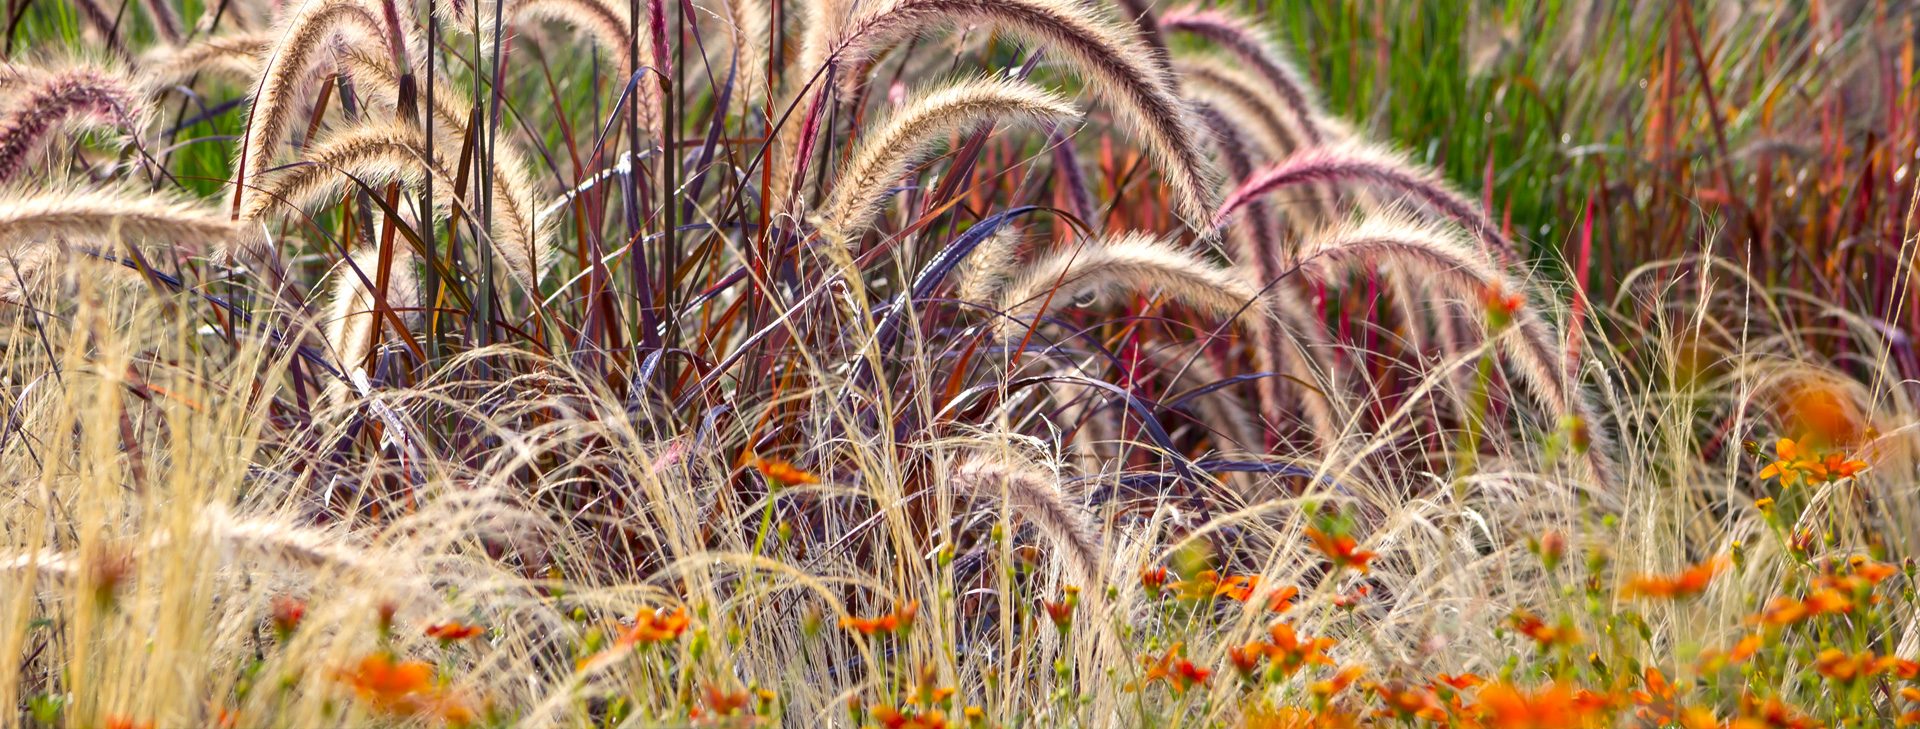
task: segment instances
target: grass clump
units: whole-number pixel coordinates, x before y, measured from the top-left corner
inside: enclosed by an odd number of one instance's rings
[[[1736,12],[1732,5],[1448,5],[1427,0],[1273,5],[941,0],[682,3],[152,0],[127,7],[25,3],[12,17],[0,96],[0,655],[0,727],[778,726],[911,727],[1806,727],[1920,724],[1914,561],[1920,499],[1914,351],[1914,11],[1874,2]]]

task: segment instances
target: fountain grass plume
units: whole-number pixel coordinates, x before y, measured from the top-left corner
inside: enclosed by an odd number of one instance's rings
[[[128,186],[86,187],[57,183],[14,188],[0,193],[0,241],[10,245],[49,239],[105,239],[116,235],[131,238],[166,240],[186,244],[215,241],[232,234],[237,226],[202,204],[167,192],[145,191]]]
[[[408,125],[399,121],[369,122],[327,134],[306,151],[301,163],[270,171],[255,179],[256,191],[241,212],[241,220],[259,221],[278,208],[304,209],[335,201],[361,183],[376,188],[393,182],[414,188],[430,174],[443,184],[453,181],[446,159],[438,153],[429,158],[422,137]],[[448,206],[445,198],[434,201],[437,210]]]
[[[73,0],[73,6],[85,23],[101,36],[104,46],[114,58],[127,58],[128,51],[120,31],[117,13],[111,12],[102,0]]]
[[[141,0],[142,5],[152,24],[156,35],[164,44],[171,46],[179,46],[185,37],[179,12],[166,0]]]
[[[436,181],[435,210],[446,210],[454,198],[440,196],[454,191],[454,176],[441,148],[429,157],[422,132],[413,125],[397,119],[369,121],[331,133],[307,150],[304,164],[270,172],[258,180],[256,192],[241,211],[242,220],[259,221],[277,206],[307,208],[334,199],[361,183],[371,186],[395,182],[414,187],[430,174]],[[546,240],[552,228],[535,220],[533,187],[524,170],[502,164],[503,159],[496,159],[492,177],[495,202],[487,228],[495,247],[511,276],[530,292],[537,291],[537,282],[550,263],[551,248]]]
[[[343,33],[351,33],[358,41],[386,44],[387,28],[377,13],[358,0],[309,0],[291,14],[273,34],[277,40],[265,59],[263,70],[254,88],[248,113],[246,131],[236,153],[233,210],[237,217],[246,206],[250,181],[267,169],[287,134],[295,111],[295,97],[309,67],[325,45]]]
[[[1263,159],[1280,159],[1305,147],[1298,127],[1282,113],[1277,98],[1246,72],[1221,59],[1203,56],[1178,58],[1174,62],[1174,69],[1189,97],[1204,99],[1212,103],[1224,114],[1246,128],[1257,144]]]
[[[420,305],[414,257],[410,252],[397,252],[384,275],[386,288],[375,295],[382,278],[380,251],[374,247],[364,247],[353,252],[349,262],[343,262],[336,270],[326,317],[322,324],[324,339],[342,372],[351,372],[363,366],[378,342],[374,332],[384,323],[379,311],[382,305],[395,311],[408,310],[407,318],[414,318]],[[344,383],[336,381],[329,385],[329,396],[337,403],[351,394]]]
[[[1479,240],[1488,253],[1508,267],[1519,265],[1519,257],[1512,242],[1478,206],[1455,190],[1434,172],[1408,163],[1399,155],[1380,147],[1362,142],[1350,141],[1327,147],[1306,149],[1254,174],[1229,195],[1214,218],[1214,227],[1223,226],[1239,210],[1254,200],[1291,186],[1330,183],[1362,183],[1411,197],[1424,206],[1462,226]]]
[[[361,46],[349,46],[341,50],[341,57],[356,86],[356,90],[397,109],[401,92],[401,76],[383,54],[377,53]],[[427,110],[433,122],[442,128],[437,131],[454,140],[463,139],[469,122],[473,96],[450,79],[438,78],[434,86],[432,98],[427,100]],[[518,154],[512,145],[501,145],[495,150],[496,154]],[[422,71],[415,68],[416,76]]]
[[[999,228],[958,265],[955,271],[954,295],[957,299],[978,304],[990,304],[995,293],[1006,283],[1019,260],[1020,230],[1010,225]]]
[[[650,66],[656,56],[652,34],[643,26],[637,35],[629,32],[632,25],[628,4],[625,0],[510,0],[502,10],[509,22],[532,21],[551,21],[565,25],[591,38],[608,57],[623,80],[629,69]],[[658,79],[666,70],[654,69],[635,89],[641,134],[658,134],[661,107]],[[483,29],[492,27],[493,2],[474,0],[469,2],[450,3],[440,6],[450,12],[453,21],[445,26],[457,32],[471,32],[474,23],[469,8],[476,5],[482,10],[478,26]]]
[[[1298,130],[1287,116],[1278,112],[1282,105],[1263,85],[1226,61],[1209,57],[1179,58],[1174,65],[1190,97],[1212,105],[1216,112],[1242,129],[1248,159],[1266,163],[1301,151],[1305,146]],[[1280,201],[1279,210],[1287,215],[1287,222],[1295,230],[1317,229],[1330,223],[1338,212],[1338,200],[1333,185],[1316,183],[1303,186],[1297,194]],[[1228,193],[1254,175],[1251,170],[1244,174],[1235,173]]]
[[[1224,49],[1238,58],[1255,72],[1284,100],[1286,112],[1298,121],[1305,144],[1311,148],[1332,139],[1321,120],[1324,116],[1310,83],[1275,42],[1255,22],[1221,10],[1188,7],[1170,11],[1160,16],[1160,27],[1165,31],[1195,35]]]
[[[897,42],[942,27],[982,24],[1046,48],[1082,76],[1095,98],[1104,100],[1123,127],[1140,140],[1151,158],[1155,160],[1181,214],[1197,226],[1210,217],[1217,201],[1213,171],[1201,150],[1203,142],[1166,68],[1136,33],[1098,16],[1092,9],[1072,0],[891,0],[852,18],[828,45],[827,61],[844,67],[856,65]]]
[[[1003,122],[1062,123],[1078,114],[1071,104],[1057,95],[1026,82],[1009,79],[971,79],[949,84],[915,96],[891,116],[870,126],[844,168],[834,178],[822,216],[821,229],[829,238],[852,244],[877,218],[895,183],[952,135],[986,123]]]
[[[1261,371],[1281,374],[1285,377],[1265,377],[1255,381],[1261,416],[1270,424],[1284,420],[1284,396],[1289,389],[1295,392],[1315,441],[1329,454],[1339,446],[1339,428],[1328,389],[1335,387],[1316,351],[1331,351],[1324,321],[1312,311],[1296,289],[1299,282],[1286,279],[1284,242],[1274,214],[1261,200],[1248,209],[1244,226],[1231,226],[1228,237],[1234,261],[1270,291],[1268,298],[1282,325],[1267,329],[1262,340],[1250,347],[1256,367]],[[1231,179],[1242,180],[1253,171],[1252,143],[1240,125],[1212,104],[1202,102],[1196,110],[1212,134],[1214,146]],[[1317,219],[1321,212],[1317,205],[1308,212]]]
[[[170,193],[142,190],[126,186],[88,188],[65,184],[15,188],[0,192],[0,278],[0,301],[19,302],[40,278],[57,266],[67,245],[93,242],[110,251],[120,243],[166,243],[197,251],[216,246],[236,235],[237,226],[213,209]],[[138,273],[115,265],[115,275]]]
[[[772,10],[765,0],[722,0],[725,11],[723,20],[726,24],[734,55],[735,83],[733,94],[736,112],[744,114],[769,101],[768,77],[769,50],[773,41],[770,24]]]
[[[1394,215],[1373,217],[1306,237],[1296,255],[1297,266],[1306,274],[1328,281],[1345,272],[1368,268],[1385,268],[1423,274],[1432,286],[1465,302],[1484,303],[1490,298],[1527,290],[1487,255],[1446,230]],[[1614,470],[1608,441],[1593,405],[1566,373],[1579,371],[1562,361],[1565,355],[1560,336],[1532,303],[1525,303],[1507,314],[1512,324],[1498,335],[1498,345],[1523,385],[1557,423],[1579,423],[1592,438],[1582,462],[1598,483],[1608,483]]]
[[[1117,0],[1116,4],[1127,20],[1138,28],[1143,39],[1163,58],[1168,55],[1166,43],[1154,12],[1150,0]]]
[[[1106,292],[1146,292],[1158,290],[1176,302],[1206,314],[1234,319],[1255,332],[1264,332],[1267,326],[1260,288],[1235,271],[1211,264],[1195,253],[1171,245],[1148,233],[1115,234],[1083,245],[1067,245],[1025,266],[1025,272],[1001,289],[996,308],[1010,317],[999,322],[1003,336],[1019,335],[1015,328],[1045,314],[1047,310]]]
[[[1104,584],[1105,570],[1098,523],[1091,511],[1065,493],[1058,476],[1029,466],[1018,465],[996,456],[975,454],[954,469],[952,483],[956,491],[976,499],[1004,499],[1013,512],[1032,524],[1058,550],[1077,584],[1088,585]]]
[[[138,84],[121,72],[94,66],[76,65],[71,67],[45,69],[25,74],[0,119],[0,183],[16,179],[38,153],[52,143],[62,128],[69,123],[110,128],[127,135],[137,135],[146,123],[146,106]]]
[[[244,32],[206,38],[182,46],[153,48],[144,53],[138,66],[141,77],[146,84],[157,89],[181,83],[196,77],[212,77],[236,83],[250,84],[259,74],[264,56],[272,47],[277,37],[265,32]]]

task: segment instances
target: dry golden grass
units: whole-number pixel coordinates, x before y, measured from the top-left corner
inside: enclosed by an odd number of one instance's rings
[[[1920,412],[1903,301],[1863,302],[1882,282],[1909,298],[1916,249],[1910,206],[1858,248],[1894,252],[1856,288],[1819,290],[1704,244],[1673,259],[1633,260],[1603,289],[1586,273],[1638,247],[1601,225],[1591,203],[1564,261],[1536,257],[1562,242],[1379,133],[1393,108],[1343,119],[1326,68],[1252,14],[1071,0],[234,0],[190,23],[166,0],[21,7],[21,49],[0,69],[0,727],[1333,727],[1872,726],[1920,720]],[[1672,194],[1706,199],[1769,177],[1682,167],[1621,197],[1623,208]],[[1831,223],[1882,215],[1886,190],[1905,190],[1893,151]],[[1784,214],[1838,192],[1824,171],[1793,199],[1727,217]],[[1660,135],[1693,121],[1654,114],[1617,132]],[[1851,78],[1797,89],[1833,102],[1856,98]],[[1667,36],[1676,79],[1693,52],[1685,24]],[[1706,59],[1746,25],[1705,23]],[[1636,169],[1694,162],[1629,152]]]

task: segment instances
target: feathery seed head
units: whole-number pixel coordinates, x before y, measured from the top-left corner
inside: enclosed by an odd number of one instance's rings
[[[433,210],[450,210],[456,181],[442,146],[429,155],[422,130],[400,119],[371,120],[333,132],[305,151],[307,164],[274,170],[256,178],[239,214],[242,220],[255,222],[277,207],[307,208],[336,198],[361,184],[377,185],[395,182],[414,187],[430,175],[436,182]],[[514,154],[496,154],[492,172],[494,203],[487,231],[511,276],[529,291],[536,290],[538,280],[550,263],[551,247],[547,241],[552,227],[536,220],[533,188]]]
[[[1249,66],[1285,103],[1285,111],[1296,120],[1307,147],[1318,146],[1331,138],[1325,130],[1320,107],[1310,84],[1276,43],[1259,28],[1259,24],[1218,9],[1189,8],[1171,10],[1160,17],[1160,27],[1167,31],[1193,34],[1223,48]]]
[[[129,135],[139,134],[146,122],[144,98],[139,86],[121,72],[96,66],[76,65],[67,68],[45,69],[25,74],[0,121],[0,182],[13,179],[26,167],[37,152],[50,144],[65,123],[73,123],[110,128]]]
[[[336,272],[327,320],[323,324],[327,344],[342,371],[351,372],[360,369],[378,342],[374,333],[386,323],[378,312],[383,302],[388,309],[409,311],[409,319],[419,307],[419,289],[414,271],[415,261],[411,253],[398,255],[386,273],[386,289],[376,298],[376,290],[381,278],[379,249],[363,247],[352,254],[350,262],[341,265]],[[338,404],[352,392],[342,383],[330,383],[329,396]]]
[[[388,45],[388,29],[377,12],[360,0],[307,0],[294,11],[274,34],[276,41],[266,56],[262,73],[255,85],[248,113],[246,132],[236,153],[235,171],[237,184],[233,203],[236,216],[246,207],[248,182],[269,167],[288,131],[295,109],[295,97],[313,61],[322,47],[345,35],[361,42]]]
[[[997,308],[1009,317],[998,322],[1003,337],[1019,335],[1018,328],[1046,314],[1042,307],[1053,308],[1116,291],[1145,293],[1157,289],[1179,303],[1210,315],[1230,317],[1256,331],[1265,331],[1265,306],[1259,303],[1260,288],[1235,271],[1219,267],[1190,252],[1163,242],[1149,234],[1128,232],[1084,245],[1069,245],[1026,266],[1026,272],[1001,290]]]
[[[821,223],[822,231],[831,239],[852,243],[880,212],[892,186],[948,136],[975,126],[996,121],[1059,123],[1076,115],[1074,107],[1061,97],[1025,82],[1008,79],[978,79],[961,81],[918,95],[886,120],[874,124],[852,156],[851,162],[835,177]]]
[[[1018,262],[1020,232],[1015,226],[1007,225],[997,230],[960,264],[955,272],[955,295],[959,300],[978,303],[988,303]]]
[[[1384,267],[1426,275],[1427,280],[1462,303],[1477,304],[1490,289],[1516,292],[1526,290],[1482,250],[1441,227],[1407,220],[1404,216],[1388,215],[1340,226],[1307,237],[1296,254],[1295,263],[1304,272],[1324,280],[1343,270]],[[1599,422],[1593,407],[1565,373],[1577,370],[1566,366],[1560,336],[1534,307],[1520,307],[1511,311],[1512,321],[1497,339],[1519,379],[1557,422],[1573,417],[1591,425]],[[1593,443],[1582,461],[1593,477],[1605,482],[1612,472],[1609,449],[1597,432],[1591,430]]]
[[[259,74],[265,55],[272,47],[277,36],[262,32],[244,32],[206,38],[184,46],[154,48],[143,54],[137,66],[143,83],[158,92],[168,87],[198,77],[215,77],[235,84],[250,84]]]
[[[893,44],[937,28],[974,23],[990,26],[1056,52],[1087,81],[1095,96],[1104,100],[1127,129],[1138,137],[1158,164],[1181,212],[1195,226],[1203,225],[1216,205],[1213,171],[1204,155],[1187,107],[1178,97],[1171,76],[1137,34],[1096,15],[1093,10],[1071,0],[891,0],[857,16],[843,26],[827,47],[826,60],[842,67],[857,65]]]
[[[140,244],[164,242],[193,251],[219,246],[235,235],[236,226],[214,210],[169,194],[122,187],[87,189],[65,184],[51,186],[0,192],[0,301],[18,302],[69,257],[68,245],[93,245],[110,251],[123,241]],[[120,282],[138,282],[139,274],[121,266],[102,264],[108,278]]]
[[[1407,195],[1424,206],[1460,225],[1483,242],[1485,252],[1507,266],[1516,265],[1519,259],[1511,243],[1479,208],[1430,170],[1413,165],[1389,150],[1361,142],[1346,142],[1328,147],[1306,149],[1254,174],[1229,195],[1213,218],[1214,229],[1222,228],[1237,211],[1254,201],[1281,189],[1298,185],[1322,183],[1359,182]]]

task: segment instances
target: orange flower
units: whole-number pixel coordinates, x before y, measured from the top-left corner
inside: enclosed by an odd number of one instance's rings
[[[1227,664],[1237,671],[1244,680],[1254,676],[1254,671],[1260,670],[1260,659],[1267,654],[1267,645],[1258,641],[1247,641],[1242,645],[1234,647],[1227,647]]]
[[[1462,691],[1482,685],[1486,681],[1481,677],[1472,673],[1452,675],[1442,673],[1436,675],[1434,684],[1447,686],[1456,691]]]
[[[919,607],[919,601],[913,601],[891,613],[873,617],[857,617],[853,616],[843,617],[839,623],[841,627],[851,629],[866,635],[873,635],[877,633],[904,633],[911,629]]]
[[[1506,684],[1496,684],[1483,689],[1474,708],[1485,726],[1491,729],[1563,729],[1571,727],[1596,727],[1609,723],[1608,704],[1605,698],[1585,691],[1577,691],[1563,684],[1555,684],[1531,693]]]
[[[1839,589],[1832,586],[1817,586],[1805,599],[1797,600],[1783,596],[1774,598],[1760,614],[1750,618],[1750,622],[1776,627],[1786,626],[1809,618],[1824,615],[1849,613],[1855,608],[1854,600]]]
[[[939,674],[933,665],[923,665],[920,670],[918,685],[910,701],[921,705],[932,706],[948,701],[956,691],[953,687],[942,687],[938,685]]]
[[[1780,627],[1798,622],[1809,616],[1809,612],[1804,602],[1787,596],[1780,596],[1773,599],[1764,610],[1753,618],[1753,622],[1773,627]]]
[[[1267,597],[1267,607],[1270,612],[1282,613],[1291,609],[1294,601],[1299,595],[1299,588],[1292,586],[1286,586],[1277,590]]]
[[[1370,561],[1377,557],[1376,553],[1357,549],[1357,542],[1352,536],[1345,534],[1330,535],[1310,527],[1305,530],[1306,535],[1316,548],[1334,564],[1336,568],[1352,568],[1364,573],[1368,572]]]
[[[1821,467],[1827,480],[1836,481],[1854,477],[1870,468],[1864,461],[1847,458],[1845,454],[1836,451],[1827,453],[1822,462]]]
[[[432,665],[416,660],[396,661],[392,655],[382,651],[364,656],[353,668],[339,672],[339,678],[350,686],[361,701],[376,711],[396,716],[425,717],[453,724],[467,724],[474,719],[474,711],[461,700],[434,682]]]
[[[625,632],[618,640],[619,645],[649,644],[670,641],[678,638],[690,624],[690,620],[684,607],[676,607],[671,612],[652,608],[641,608],[636,614],[634,627]]]
[[[1796,432],[1810,433],[1822,440],[1831,443],[1850,443],[1859,439],[1866,429],[1861,413],[1844,391],[1834,383],[1823,381],[1807,381],[1794,388],[1782,404],[1785,424]]]
[[[1185,644],[1175,643],[1163,656],[1156,659],[1150,656],[1141,658],[1146,669],[1143,685],[1149,685],[1156,681],[1167,681],[1177,692],[1183,692],[1192,686],[1204,683],[1211,674],[1210,670],[1196,666],[1180,654]]]
[[[1656,598],[1681,599],[1696,595],[1704,591],[1714,576],[1726,567],[1727,560],[1723,557],[1714,557],[1691,567],[1675,575],[1645,575],[1637,577],[1630,581],[1625,590],[1628,595]]]
[[[1373,684],[1372,690],[1388,708],[1380,713],[1383,718],[1390,717],[1406,720],[1419,719],[1438,724],[1444,723],[1447,717],[1446,707],[1433,690],[1419,687]]]
[[[1225,597],[1238,602],[1246,602],[1258,586],[1260,577],[1255,575],[1252,576],[1230,576],[1217,580],[1213,593],[1213,598]]]
[[[1069,585],[1064,588],[1065,595],[1061,601],[1052,601],[1042,600],[1042,605],[1051,620],[1062,633],[1070,629],[1072,622],[1072,611],[1077,604],[1080,590],[1077,586]]]
[[[471,639],[479,636],[485,632],[485,627],[453,621],[452,622],[432,624],[425,628],[424,635],[446,642],[453,642]]]
[[[1852,598],[1835,589],[1827,588],[1815,589],[1804,601],[1810,615],[1838,614],[1849,613],[1855,608]]]
[[[1727,725],[1723,724],[1712,709],[1699,706],[1683,708],[1677,722],[1680,729],[1726,729]]]
[[[944,729],[946,722],[944,713],[937,710],[930,710],[924,713],[916,712],[904,713],[890,706],[873,706],[870,711],[874,718],[886,729]]]
[[[1661,671],[1656,667],[1649,666],[1643,672],[1643,681],[1646,687],[1646,691],[1637,691],[1634,695],[1636,701],[1643,704],[1662,699],[1671,700],[1674,695],[1674,688]]]
[[[1298,635],[1291,624],[1284,622],[1277,622],[1269,627],[1269,643],[1266,650],[1269,657],[1284,674],[1291,675],[1304,665],[1311,664],[1331,665],[1332,661],[1324,653],[1338,642],[1329,638],[1307,638]]]
[[[345,679],[364,697],[374,699],[403,696],[420,692],[430,688],[433,675],[433,667],[424,661],[412,660],[396,662],[391,655],[384,653],[374,653],[363,658],[354,669],[344,674]]]
[[[897,620],[891,613],[873,617],[845,616],[839,621],[840,627],[854,630],[863,634],[870,635],[885,632],[890,632],[897,628]]]
[[[1675,693],[1674,687],[1656,667],[1648,666],[1643,673],[1644,690],[1633,691],[1632,697],[1635,703],[1639,705],[1635,715],[1661,726],[1672,724],[1676,714]]]
[[[1309,688],[1316,695],[1323,698],[1328,698],[1342,692],[1353,684],[1367,670],[1366,666],[1359,664],[1352,664],[1342,668],[1328,679],[1313,683]]]
[[[1729,665],[1737,665],[1751,659],[1763,645],[1762,634],[1754,633],[1741,638],[1732,648],[1726,651],[1710,650],[1703,652],[1699,660],[1700,670],[1704,673],[1716,671]]]
[[[1483,301],[1489,321],[1489,327],[1495,330],[1503,329],[1524,306],[1526,301],[1524,295],[1519,293],[1509,293],[1497,283],[1486,288],[1483,292]]]
[[[1850,654],[1838,648],[1827,648],[1812,658],[1812,668],[1825,676],[1845,684],[1875,674],[1878,663],[1871,652],[1860,652],[1860,654]]]
[[[139,722],[127,717],[115,715],[107,717],[103,724],[104,729],[154,729],[155,724],[151,721]]]
[[[1912,681],[1920,677],[1920,663],[1910,659],[1904,659],[1892,656],[1887,656],[1880,659],[1878,667],[1881,672],[1890,673],[1903,680]]]
[[[712,684],[703,684],[703,692],[706,705],[715,716],[725,716],[745,710],[751,699],[749,693],[745,691],[735,692],[728,692]]]
[[[283,595],[275,598],[272,603],[271,619],[276,633],[284,639],[297,629],[304,617],[306,606],[302,601],[288,596]]]
[[[1250,704],[1243,709],[1242,728],[1247,729],[1350,729],[1360,725],[1354,717],[1338,710],[1329,708],[1315,711],[1295,706],[1276,706],[1264,701],[1254,704]]]
[[[1869,584],[1876,585],[1898,573],[1898,568],[1893,565],[1874,561],[1863,555],[1856,555],[1848,561],[1854,575],[1866,580]]]
[[[1203,577],[1211,577],[1214,581],[1213,596],[1226,598],[1237,602],[1246,603],[1255,595],[1261,582],[1259,575],[1218,577],[1211,572],[1203,573]],[[1294,600],[1299,595],[1299,588],[1292,586],[1287,586],[1277,589],[1267,597],[1267,609],[1272,612],[1284,612],[1291,608]]]
[[[1824,590],[1843,596],[1864,596],[1868,601],[1877,603],[1879,598],[1869,594],[1874,583],[1857,574],[1826,574],[1814,579],[1810,586],[1817,592]]]
[[[1254,639],[1240,646],[1232,646],[1227,649],[1227,655],[1230,665],[1244,678],[1250,678],[1258,668],[1259,661],[1266,655],[1266,645]]]
[[[1825,725],[1781,701],[1777,698],[1769,698],[1763,703],[1758,702],[1750,695],[1742,695],[1742,718],[1761,721],[1762,725],[1771,729],[1816,729]]]
[[[1855,654],[1849,654],[1837,648],[1828,648],[1815,656],[1814,666],[1817,671],[1831,679],[1845,683],[1888,672],[1900,678],[1909,680],[1920,676],[1920,663],[1892,656],[1879,656],[1870,651],[1865,651]]]
[[[1237,602],[1246,603],[1255,595],[1261,582],[1261,577],[1257,575],[1233,576],[1221,577],[1211,571],[1202,573],[1192,586],[1182,585],[1183,590],[1192,592],[1196,595],[1208,585],[1212,585],[1212,596],[1216,598],[1224,597]],[[1267,597],[1267,608],[1273,612],[1284,612],[1292,607],[1293,600],[1299,595],[1299,588],[1292,586],[1287,586],[1278,589]]]
[[[1875,657],[1870,651],[1851,655],[1837,648],[1829,648],[1822,651],[1815,657],[1814,666],[1817,671],[1828,678],[1842,682],[1851,682],[1857,679],[1871,676],[1875,673],[1876,661]]]
[[[1142,585],[1148,592],[1150,596],[1157,597],[1160,591],[1168,582],[1168,570],[1163,566],[1142,569],[1140,578]]]
[[[1555,646],[1570,646],[1578,643],[1582,640],[1579,632],[1570,624],[1564,622],[1560,625],[1548,625],[1539,617],[1525,610],[1518,610],[1510,617],[1516,629],[1533,640],[1543,649]]]
[[[1219,573],[1213,570],[1203,570],[1191,578],[1173,582],[1170,587],[1177,592],[1180,599],[1188,601],[1197,601],[1215,598],[1233,590],[1233,579],[1223,581]],[[1246,578],[1240,578],[1241,583]]]
[[[1826,469],[1820,462],[1810,458],[1803,447],[1791,439],[1781,437],[1776,444],[1776,460],[1764,468],[1757,476],[1763,480],[1778,478],[1782,486],[1790,487],[1800,482],[1803,477],[1810,481],[1823,479],[1826,475]]]
[[[1182,659],[1173,664],[1174,671],[1183,687],[1203,683],[1211,676],[1211,670],[1195,666],[1189,661]]]
[[[755,468],[770,480],[786,486],[819,484],[820,480],[816,475],[799,468],[784,460],[754,456],[750,457]]]
[[[1223,576],[1213,570],[1205,570],[1196,574],[1193,578],[1172,583],[1171,588],[1178,592],[1181,599],[1189,601],[1223,598],[1245,603],[1258,591],[1261,579],[1258,575],[1235,575]],[[1293,587],[1283,587],[1268,598],[1269,609],[1278,612],[1291,608],[1291,600],[1298,595],[1298,589]],[[1165,569],[1143,573],[1143,582],[1151,592],[1157,593],[1160,585],[1165,584]]]

